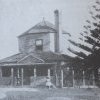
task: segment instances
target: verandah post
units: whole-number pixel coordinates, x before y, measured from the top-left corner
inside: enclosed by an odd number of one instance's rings
[[[14,79],[13,81],[14,77],[14,70],[15,69],[11,68],[11,86],[15,85],[14,84]]]
[[[93,70],[93,85],[95,89],[95,75]]]
[[[18,78],[20,77],[19,72],[19,67],[17,70],[17,71],[18,76],[17,74]]]
[[[63,69],[61,69],[61,88],[63,88]]]
[[[75,87],[75,83],[74,76],[74,70],[72,70],[73,78],[73,87]]]
[[[50,79],[50,68],[48,68],[48,76]]]
[[[23,78],[24,74],[23,76],[24,71],[22,67],[21,69],[21,70],[22,81],[21,79],[22,83],[21,81],[22,85],[23,87]]]
[[[83,86],[85,86],[85,73],[83,69]]]
[[[2,68],[0,66],[0,78],[2,78]]]
[[[36,67],[34,67],[34,77],[36,77],[37,76],[36,71]]]

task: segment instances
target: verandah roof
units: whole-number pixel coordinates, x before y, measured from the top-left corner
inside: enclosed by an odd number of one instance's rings
[[[54,62],[61,61],[66,61],[67,60],[63,55],[51,52],[33,52],[28,54],[19,53],[15,55],[5,58],[1,60],[0,61],[0,66],[15,66],[16,65],[17,66],[22,65],[20,66],[27,65],[42,65],[42,64],[46,65],[51,64],[51,65],[56,63]]]
[[[45,67],[52,67],[56,64],[54,63],[40,63],[28,64],[12,64],[14,63],[10,64],[12,63],[8,64],[4,63],[6,64],[0,64],[0,67],[41,67],[39,66],[43,67],[47,66]]]

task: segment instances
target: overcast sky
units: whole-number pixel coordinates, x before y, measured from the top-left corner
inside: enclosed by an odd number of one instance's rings
[[[53,11],[56,9],[59,9],[62,13],[62,23],[63,29],[70,33],[74,37],[78,37],[78,34],[83,30],[83,26],[85,23],[86,25],[85,20],[89,18],[89,14],[88,13],[90,8],[89,7],[93,4],[95,0],[0,0],[0,59],[8,56],[14,54],[18,53],[18,45],[17,36],[21,34],[39,22],[42,21],[43,17],[48,21],[54,23],[54,15]]]

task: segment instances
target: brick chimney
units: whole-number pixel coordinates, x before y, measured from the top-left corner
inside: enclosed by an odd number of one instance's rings
[[[58,15],[60,15],[58,10],[56,10],[54,11],[55,19],[55,26],[56,30],[55,37],[55,52],[59,53],[60,51],[60,16]]]

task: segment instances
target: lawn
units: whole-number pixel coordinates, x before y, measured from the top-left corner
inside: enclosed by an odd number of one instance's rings
[[[100,90],[98,89],[70,89],[66,88],[68,89],[37,89],[39,90],[35,92],[33,91],[26,91],[28,92],[22,91],[17,92],[19,91],[13,91],[13,92],[11,91],[6,93],[7,95],[7,97],[1,100],[100,100],[99,93],[100,95]]]

